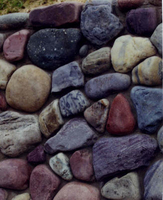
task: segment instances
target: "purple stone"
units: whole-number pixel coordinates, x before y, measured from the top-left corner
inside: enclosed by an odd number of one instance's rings
[[[44,151],[44,147],[41,145],[37,147],[33,150],[33,151],[28,154],[27,159],[29,163],[33,164],[37,164],[42,163],[46,161],[46,155]]]

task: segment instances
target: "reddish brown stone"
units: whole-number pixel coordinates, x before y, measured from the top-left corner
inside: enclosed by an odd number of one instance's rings
[[[128,134],[133,132],[135,125],[136,122],[135,121],[133,114],[132,114],[130,106],[127,100],[122,94],[118,94],[115,99],[114,99],[110,109],[109,116],[106,127],[108,132],[112,134],[119,135],[123,135]]]
[[[118,0],[118,6],[120,10],[125,11],[132,9],[138,8],[139,7],[143,4],[144,0]]]
[[[1,91],[0,94],[0,110],[5,111],[7,110],[7,103],[4,95]]]

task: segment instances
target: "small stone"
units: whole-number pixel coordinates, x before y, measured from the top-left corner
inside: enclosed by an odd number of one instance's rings
[[[33,65],[24,65],[15,72],[12,76],[7,86],[6,91],[6,99],[8,104],[12,107],[18,110],[20,110],[28,112],[34,112],[38,110],[43,106],[47,99],[50,92],[51,84],[51,79],[49,75],[45,72],[39,68]]]
[[[82,65],[82,71],[86,74],[97,75],[106,71],[108,71],[111,65],[111,49],[108,47],[104,47],[91,53],[83,60]]]
[[[132,71],[132,80],[134,84],[139,84],[153,86],[157,85],[161,85],[162,83],[162,72],[163,74],[162,67],[162,59],[156,56],[154,56],[149,58],[148,58],[144,61],[135,67]]]
[[[114,73],[110,73],[108,74],[102,75],[92,79],[88,81],[85,85],[85,92],[87,96],[91,99],[98,99],[103,98],[108,96],[114,92],[116,92],[127,89],[130,85],[131,83],[130,76],[126,75],[127,74]]]
[[[2,111],[6,111],[7,109],[7,103],[4,95],[1,91],[0,93],[0,110]]]
[[[59,103],[60,108],[61,112],[61,114],[65,117],[66,117],[77,114],[85,110],[90,104],[89,100],[88,100],[82,92],[78,90],[74,90],[70,92],[64,96],[60,98]]]
[[[51,92],[59,92],[66,88],[71,87],[79,87],[84,85],[84,76],[80,68],[78,63],[74,61],[61,67],[60,67],[53,72],[52,79],[52,88]]]
[[[94,131],[90,128],[85,120],[81,118],[74,118],[70,120],[60,129],[60,130],[57,134],[46,141],[45,146],[46,153],[53,154],[58,151],[69,151],[78,149],[84,147],[88,146],[93,145],[96,140],[97,140],[97,136]]]
[[[70,164],[72,172],[75,178],[76,178],[83,181],[94,181],[95,177],[94,178],[94,173],[92,161],[92,153],[85,149],[83,150],[76,151],[75,154],[74,152],[70,158]]]
[[[111,58],[113,67],[115,71],[123,73],[126,73],[132,70],[140,61],[156,54],[156,50],[148,38],[136,37],[132,37],[129,35],[124,35],[126,36],[122,36],[116,39],[113,46],[111,50]]]
[[[29,193],[24,193],[19,195],[18,195],[11,199],[12,200],[30,200],[30,196]]]
[[[117,177],[107,182],[103,187],[101,191],[102,196],[108,199],[117,200],[117,199],[130,200],[141,200],[141,194],[140,189],[139,178],[137,173],[131,172],[124,176],[123,176],[120,178]]]
[[[162,0],[148,0],[150,4],[152,4],[156,6],[161,6],[162,4]]]
[[[156,132],[163,119],[163,109],[162,111],[163,105],[163,101],[162,94],[163,90],[158,88],[152,88],[139,86],[135,86],[131,91],[131,98],[136,109],[137,115],[138,126],[139,128],[142,132],[151,134]]]
[[[0,200],[7,200],[8,195],[7,191],[1,188],[0,189]]]
[[[82,57],[82,58],[87,56],[89,50],[89,46],[88,45],[84,45],[80,48],[79,53],[80,57]]]
[[[5,39],[5,35],[1,33],[0,34],[0,50],[1,52]]]
[[[30,189],[31,199],[34,200],[51,200],[53,197],[55,193],[59,186],[60,182],[59,178],[53,173],[49,169],[46,165],[37,165],[39,166],[35,167],[31,174],[30,181]]]
[[[157,137],[158,144],[161,151],[163,154],[163,125],[158,132]]]
[[[108,113],[109,109],[109,101],[106,99],[102,99],[97,102],[96,102],[89,107],[84,111],[84,116],[88,123],[94,127],[98,132],[103,133],[105,131],[105,127]]]
[[[118,8],[121,10],[126,12],[126,11],[140,7],[144,2],[144,0],[118,0]]]
[[[50,137],[53,132],[59,129],[59,128],[64,122],[61,115],[59,107],[59,100],[57,99],[52,102],[40,113],[39,117],[39,121],[40,129],[44,136],[46,137]]]
[[[59,153],[53,157],[49,160],[49,164],[53,171],[58,175],[65,180],[69,181],[72,180],[73,176],[70,169],[69,163],[69,159],[66,155],[62,153]]]

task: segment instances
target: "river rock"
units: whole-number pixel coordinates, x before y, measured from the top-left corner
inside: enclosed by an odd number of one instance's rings
[[[114,70],[118,72],[125,73],[130,71],[142,60],[156,54],[156,50],[148,38],[136,37],[132,37],[129,35],[125,35],[116,39],[113,46],[111,50],[111,57],[112,63]]]
[[[1,52],[5,39],[5,34],[0,33],[0,52]]]
[[[162,1],[160,0],[148,0],[149,3],[152,4],[156,6],[161,6],[162,5]]]
[[[97,102],[96,102],[89,107],[84,111],[84,116],[88,123],[94,127],[98,132],[103,133],[105,131],[105,127],[108,113],[109,109],[109,101],[106,99],[102,99]]]
[[[18,110],[20,110],[28,112],[34,112],[40,109],[46,101],[50,92],[51,84],[51,80],[49,75],[45,72],[39,68],[33,65],[24,65],[15,72],[12,76],[7,86],[6,91],[6,99],[8,104],[12,107]]]
[[[30,196],[29,193],[22,193],[24,194],[20,194],[11,199],[12,200],[30,200]]]
[[[73,182],[66,184],[57,194],[53,200],[85,200],[100,200],[100,195],[99,190],[95,187],[84,183],[77,182]]]
[[[0,90],[0,111],[6,111],[7,109],[7,103],[4,95]]]
[[[59,129],[59,128],[64,122],[61,115],[59,107],[59,100],[57,99],[52,102],[40,113],[39,117],[39,121],[40,129],[44,136],[46,137],[50,137],[53,132]]]
[[[0,149],[2,153],[8,156],[13,157],[19,156],[22,153],[28,150],[33,145],[37,143],[41,142],[41,134],[39,128],[38,119],[36,115],[26,115],[11,111],[5,111],[7,112],[2,112],[0,115]]]
[[[158,88],[151,88],[139,86],[135,86],[131,91],[131,98],[136,109],[137,114],[137,118],[138,124],[139,129],[145,133],[155,133],[163,119],[163,109],[162,111],[163,105],[163,101],[162,94],[163,90]]]
[[[144,2],[144,0],[118,0],[118,8],[122,11],[126,12],[126,11],[140,7]]]
[[[81,38],[82,40],[82,35],[79,29],[75,28],[63,29],[54,29],[50,28],[52,29],[42,29],[33,34],[30,38],[27,46],[27,50],[29,57],[34,64],[44,69],[51,70],[53,70],[60,66],[61,66],[70,62],[74,59],[75,55],[79,52],[80,44]]]
[[[115,73],[110,73],[108,74],[102,75],[92,79],[88,81],[85,85],[85,92],[87,96],[91,99],[98,99],[103,98],[109,96],[112,92],[116,92],[127,89],[130,85],[131,83],[130,76],[125,74]]]
[[[89,51],[89,46],[88,45],[84,45],[80,48],[79,53],[79,54],[82,58],[86,56],[87,56],[87,55]]]
[[[146,166],[149,165],[149,161],[154,157],[157,147],[157,143],[155,139],[150,137],[150,136],[143,134],[135,134],[126,136],[118,137],[113,137],[103,138],[97,141],[93,147],[93,165],[95,173],[95,176],[98,181],[102,179],[113,175],[127,170],[132,170],[142,166]]]
[[[70,92],[64,96],[60,98],[59,103],[60,108],[61,112],[61,114],[65,117],[66,117],[77,114],[85,110],[90,104],[89,100],[88,100],[82,92],[78,90],[74,90]]]
[[[117,199],[130,200],[141,200],[141,194],[140,189],[139,178],[137,173],[131,172],[124,176],[123,176],[120,178],[117,177],[109,181],[105,184],[101,190],[101,192],[102,196],[108,199],[117,200]]]
[[[163,154],[163,125],[158,132],[157,137],[158,144],[161,151]]]
[[[34,200],[52,200],[53,197],[55,193],[59,186],[60,182],[59,178],[53,173],[49,169],[46,165],[37,165],[39,166],[35,167],[31,174],[30,181],[30,189],[31,199]]]
[[[73,177],[73,176],[70,169],[69,163],[69,159],[66,155],[62,153],[58,153],[58,154],[51,158],[50,157],[49,164],[50,166],[55,173],[65,180],[70,181]]]
[[[61,67],[60,67],[53,72],[52,79],[52,88],[51,92],[59,92],[66,88],[71,87],[79,87],[84,85],[84,76],[80,68],[78,63],[74,61]]]
[[[93,145],[97,138],[97,136],[94,131],[90,128],[85,120],[81,118],[74,118],[70,120],[60,129],[60,130],[57,134],[48,140],[47,141],[45,144],[45,149],[47,153],[52,154],[53,154],[58,151],[68,151],[75,150],[79,148],[88,146]]]
[[[23,190],[27,188],[28,188],[28,182],[30,177],[31,169],[27,162],[27,161],[20,159],[7,159],[0,162],[0,187],[1,187],[14,190]]]
[[[132,71],[132,80],[134,84],[139,84],[153,86],[162,84],[162,72],[163,74],[162,65],[162,60],[161,58],[157,56],[153,56],[153,57],[148,58],[144,61],[135,67]]]
[[[82,65],[82,71],[86,74],[97,75],[106,71],[108,71],[111,65],[111,49],[108,47],[104,47],[91,53],[83,60]]]
[[[0,189],[0,199],[3,200],[7,200],[8,193],[7,192],[7,191],[1,188]]]

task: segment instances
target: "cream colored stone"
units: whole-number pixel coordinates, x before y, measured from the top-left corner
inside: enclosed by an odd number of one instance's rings
[[[30,200],[30,195],[28,193],[24,193],[19,195],[18,195],[11,199],[12,200]]]

